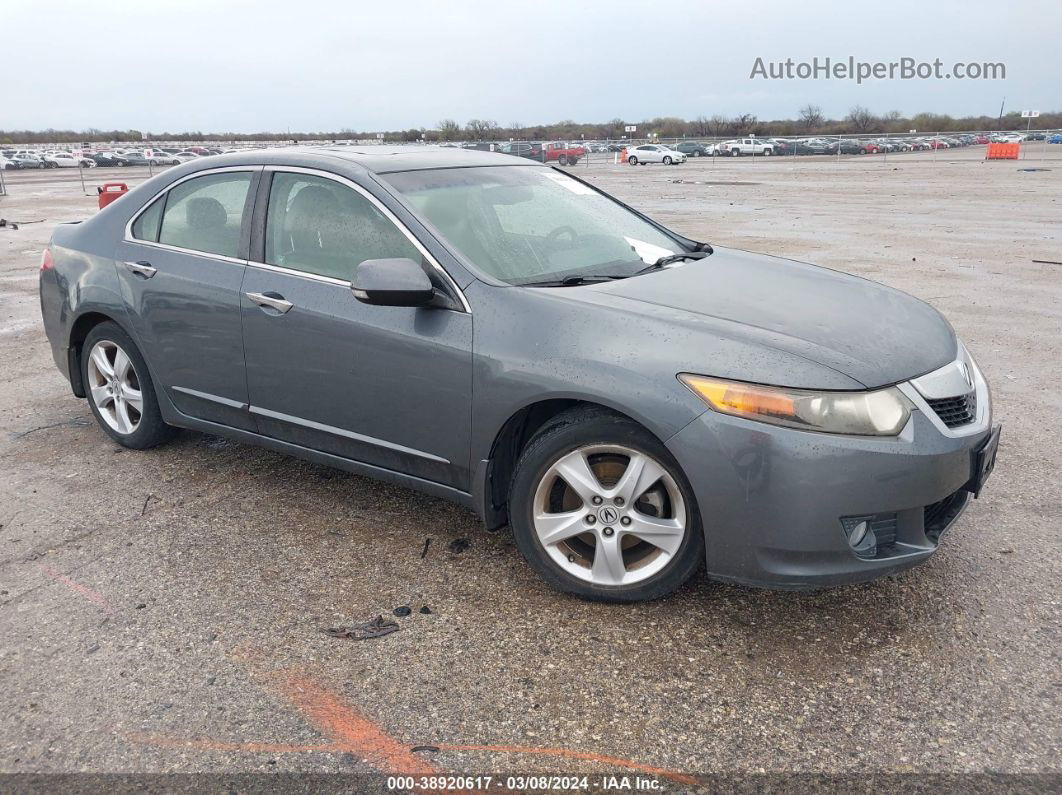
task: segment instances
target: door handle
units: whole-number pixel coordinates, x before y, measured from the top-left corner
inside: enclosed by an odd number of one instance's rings
[[[292,303],[275,294],[271,296],[267,294],[257,293],[246,293],[246,295],[252,302],[261,307],[267,307],[276,310],[281,314],[288,312],[293,307]]]
[[[147,261],[131,262],[123,262],[127,269],[136,274],[148,280],[157,273],[157,269],[153,267]]]

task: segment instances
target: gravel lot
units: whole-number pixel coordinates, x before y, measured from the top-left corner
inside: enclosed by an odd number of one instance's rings
[[[93,213],[96,197],[82,195],[76,172],[8,173],[0,217],[34,223],[0,233],[0,446],[0,772],[523,772],[644,774],[681,788],[689,775],[789,772],[1049,774],[1037,786],[1057,787],[1060,779],[1060,566],[1062,394],[1062,265],[1031,262],[1062,259],[1062,146],[1035,147],[1026,162],[981,162],[982,148],[895,156],[693,161],[679,167],[578,166],[574,171],[694,238],[802,259],[880,280],[929,301],[947,315],[992,382],[997,420],[1005,425],[997,469],[981,499],[972,505],[927,565],[873,584],[805,594],[752,591],[699,578],[672,599],[633,608],[587,604],[551,592],[523,565],[507,531],[487,534],[466,510],[405,490],[192,432],[150,453],[124,451],[108,440],[53,366],[40,322],[35,271],[54,224]],[[321,629],[370,618],[405,604],[413,609],[396,634],[361,642],[334,640]],[[141,169],[86,171],[90,187],[116,175],[135,183]]]

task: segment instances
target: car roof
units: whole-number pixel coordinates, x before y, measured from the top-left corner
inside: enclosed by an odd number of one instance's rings
[[[363,147],[347,146],[331,146],[313,147],[297,146],[252,150],[213,156],[205,159],[213,166],[254,164],[277,165],[304,165],[309,160],[318,159],[322,166],[337,160],[353,163],[371,172],[379,174],[418,170],[488,166],[542,166],[536,162],[502,153],[455,147],[411,145],[407,146],[376,145]]]

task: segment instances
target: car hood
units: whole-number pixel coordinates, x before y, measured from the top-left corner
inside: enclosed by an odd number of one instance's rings
[[[804,263],[732,249],[717,247],[711,256],[637,277],[564,290],[569,298],[610,306],[615,309],[706,326],[718,335],[780,350],[835,370],[870,389],[892,384],[929,372],[954,360],[958,345],[950,324],[931,306],[901,291],[861,278]]]

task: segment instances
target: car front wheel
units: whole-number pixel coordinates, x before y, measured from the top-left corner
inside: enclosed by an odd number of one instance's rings
[[[662,161],[664,165],[670,165],[674,162],[670,156],[664,156],[663,161]]]
[[[145,361],[129,336],[116,323],[104,322],[92,328],[83,344],[81,357],[82,379],[91,409],[98,423],[108,435],[122,446],[135,449],[147,449],[166,441],[174,431],[162,418],[153,384]]]
[[[658,439],[633,421],[603,409],[583,408],[564,412],[538,432],[522,453],[512,483],[509,503],[511,523],[518,548],[535,571],[551,586],[586,599],[611,602],[633,602],[661,598],[684,584],[699,567],[704,556],[704,541],[691,488],[674,459]]]
[[[740,150],[738,149],[731,149],[730,153],[732,157],[739,157],[740,155]]]

